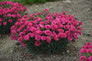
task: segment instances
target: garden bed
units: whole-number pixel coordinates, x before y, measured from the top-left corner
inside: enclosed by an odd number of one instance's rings
[[[69,14],[75,15],[73,16],[77,18],[76,19],[81,21],[83,22],[83,26],[82,35],[77,38],[79,39],[74,41],[76,42],[71,43],[72,45],[71,44],[69,49],[68,47],[66,53],[65,52],[58,54],[49,54],[51,55],[43,54],[39,54],[33,55],[32,53],[32,55],[28,57],[27,54],[26,48],[24,48],[20,45],[16,45],[16,41],[14,41],[10,39],[10,35],[3,35],[3,40],[1,37],[0,40],[0,60],[3,61],[7,61],[5,60],[10,61],[77,61],[79,58],[79,51],[82,47],[82,46],[86,44],[86,42],[91,41],[92,37],[92,27],[91,29],[92,25],[92,6],[91,8],[92,3],[91,3],[92,1],[90,0],[86,1],[88,0],[73,0],[70,2],[59,1],[55,2],[48,2],[44,4],[40,4],[36,5],[35,4],[31,6],[27,5],[26,6],[27,8],[29,13],[34,13],[34,12],[43,10],[43,9],[47,8],[50,10],[48,11],[54,12],[52,11],[56,12],[60,12],[67,11],[68,15]]]

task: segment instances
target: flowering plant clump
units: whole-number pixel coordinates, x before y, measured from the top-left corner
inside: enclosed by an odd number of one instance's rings
[[[13,24],[14,26],[14,24],[17,20],[18,19],[22,17],[25,13],[26,9],[27,11],[26,7],[23,6],[19,3],[15,3],[11,1],[3,1],[5,2],[0,2],[0,35],[2,33],[6,33],[10,32],[10,28]]]
[[[23,19],[18,19],[18,20],[11,28],[11,36],[12,34],[11,39],[17,40],[16,39],[24,46],[22,47],[26,46],[31,50],[35,50],[35,48],[37,52],[37,50],[41,51],[39,50],[43,51],[58,52],[65,49],[69,41],[72,41],[73,39],[77,39],[77,38],[80,33],[81,36],[81,31],[79,31],[83,29],[79,26],[83,24],[81,22],[76,20],[72,15],[68,15],[68,17],[65,13],[67,12],[60,13],[56,12],[57,13],[49,13],[49,11],[50,10],[46,9],[44,11],[36,13],[36,14],[25,15],[21,18]]]
[[[89,43],[86,43],[86,45],[84,45],[80,51],[81,54],[80,61],[92,61],[92,43],[91,42],[87,42]]]

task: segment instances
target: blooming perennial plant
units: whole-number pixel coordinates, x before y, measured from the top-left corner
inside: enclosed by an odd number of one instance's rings
[[[81,54],[79,55],[81,55],[80,60],[81,61],[92,61],[92,43],[91,42],[87,42],[89,43],[86,43],[86,45],[84,45],[80,51]]]
[[[16,2],[17,3],[15,3],[11,1],[3,1],[5,2],[0,2],[0,34],[5,32],[5,33],[10,31],[10,27],[13,25],[14,25],[15,22],[24,15],[25,11],[27,10],[26,7],[22,6],[21,4]]]
[[[67,16],[66,13],[66,12],[61,13],[55,12],[57,13],[49,13],[49,11],[50,10],[46,9],[44,11],[36,13],[36,14],[25,15],[21,18],[23,19],[18,19],[18,20],[11,28],[11,36],[12,34],[11,39],[17,40],[16,39],[24,46],[22,47],[28,46],[30,50],[34,49],[34,50],[36,49],[44,51],[53,51],[55,52],[63,50],[67,45],[69,41],[72,41],[73,39],[77,39],[79,34],[81,35],[81,31],[79,31],[83,29],[79,26],[82,25],[82,22],[78,21],[75,19],[74,18],[71,14]]]

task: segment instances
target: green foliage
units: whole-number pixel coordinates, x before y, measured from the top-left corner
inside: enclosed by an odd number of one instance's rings
[[[1,2],[8,1],[17,2],[22,4],[23,5],[27,4],[26,3],[26,0],[0,0]]]
[[[27,47],[29,51],[30,52],[34,52],[35,51],[37,53],[41,53],[39,52],[44,53],[58,53],[66,50],[66,48],[69,42],[67,39],[68,38],[61,39],[58,41],[56,41],[52,40],[50,44],[46,43],[45,40],[42,44],[41,42],[41,45],[37,47],[34,43],[35,43],[34,38],[32,38],[32,40],[31,38],[29,42],[27,42]]]
[[[56,1],[54,0],[46,0],[49,1]]]
[[[45,3],[47,1],[45,0],[26,0],[26,3],[29,4],[40,3]]]
[[[10,29],[13,24],[14,26],[14,24],[17,20],[17,18],[13,19],[13,22],[11,23],[9,23],[6,19],[7,25],[3,25],[3,22],[2,25],[0,27],[0,34],[5,34],[10,33]]]
[[[2,2],[6,1],[4,0],[0,0]]]
[[[47,1],[45,0],[37,0],[38,3],[45,3]]]
[[[26,1],[24,0],[9,0],[9,1],[21,3],[23,5],[27,4],[26,3]]]
[[[7,0],[8,1],[17,2],[23,4],[21,5],[29,4],[40,3],[44,3],[48,1],[56,1],[54,0]],[[6,1],[6,0],[0,0],[1,1],[3,2]]]
[[[32,4],[36,1],[34,0],[26,0],[26,3],[28,4]]]

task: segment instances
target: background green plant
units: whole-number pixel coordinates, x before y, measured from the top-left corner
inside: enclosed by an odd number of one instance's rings
[[[27,4],[26,3],[26,0],[0,0],[1,2],[8,1],[17,2],[22,4],[23,5]]]
[[[44,3],[48,1],[56,1],[54,0],[7,0],[8,1],[17,2],[23,4],[21,5],[29,4],[40,3]],[[6,1],[6,0],[0,0],[1,1],[3,2]]]

